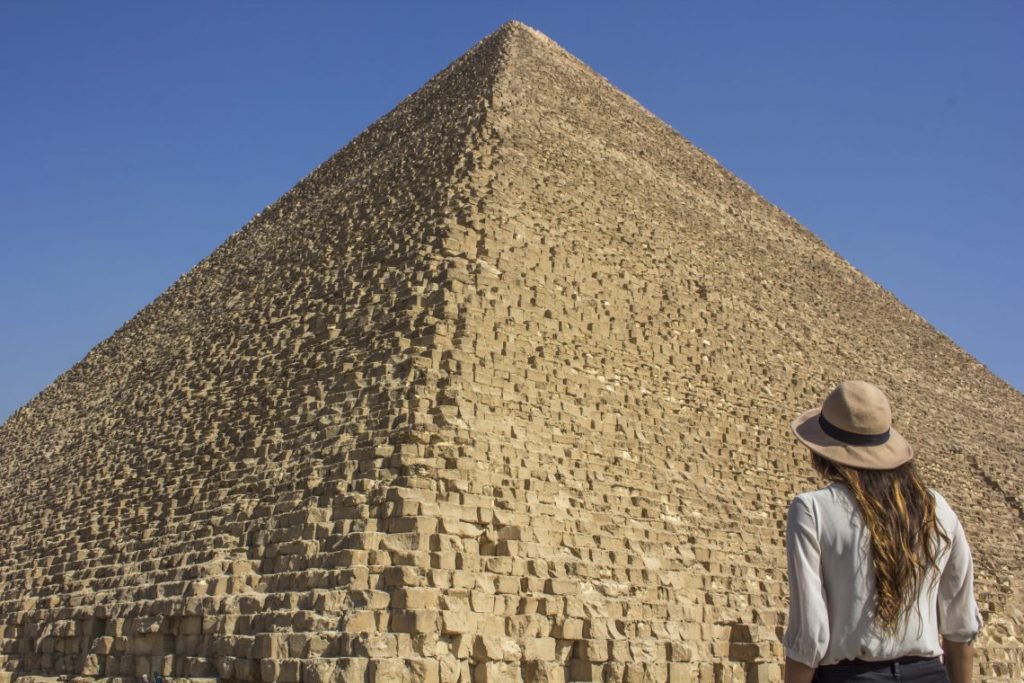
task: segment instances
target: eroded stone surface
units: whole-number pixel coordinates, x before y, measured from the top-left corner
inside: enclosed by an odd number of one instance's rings
[[[989,625],[979,643],[979,681],[1024,677],[1022,649],[1022,397],[775,207],[541,34],[513,22],[486,39],[309,175],[0,428],[0,680],[181,678],[298,683],[357,681],[778,681],[785,610],[784,513],[791,496],[817,484],[785,425],[844,377],[868,378],[885,389],[929,479],[957,508],[976,552],[978,594]]]

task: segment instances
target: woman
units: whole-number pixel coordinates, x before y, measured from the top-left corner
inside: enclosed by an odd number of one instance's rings
[[[983,624],[973,594],[973,568],[970,550],[958,518],[942,496],[924,486],[912,463],[913,449],[891,425],[891,406],[877,386],[861,381],[845,381],[826,398],[822,407],[804,412],[791,426],[798,439],[811,450],[814,467],[832,484],[822,489],[797,495],[789,508],[786,533],[790,600],[789,618],[784,640],[786,651],[785,683],[849,681],[970,682],[973,665],[973,640]]]

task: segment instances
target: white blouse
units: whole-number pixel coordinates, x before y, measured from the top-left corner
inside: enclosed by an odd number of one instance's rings
[[[973,592],[973,562],[962,526],[953,510],[939,492],[929,489],[935,498],[937,520],[951,541],[939,551],[938,566],[926,574],[915,608],[910,610],[903,634],[895,638],[874,627],[871,617],[876,597],[874,574],[870,557],[870,538],[853,495],[845,484],[835,483],[825,488],[796,496],[789,508],[786,534],[790,599],[789,617],[783,643],[788,657],[811,667],[832,664],[845,659],[884,660],[908,655],[941,656],[940,634],[952,641],[969,642],[983,626]]]

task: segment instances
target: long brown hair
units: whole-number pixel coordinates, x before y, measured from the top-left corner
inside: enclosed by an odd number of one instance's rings
[[[814,468],[825,478],[846,484],[854,496],[870,535],[871,555],[876,587],[875,623],[891,636],[898,632],[912,606],[916,605],[918,595],[929,568],[936,566],[940,544],[934,542],[939,538],[944,545],[950,541],[937,520],[934,499],[925,486],[911,460],[892,470],[875,470],[855,468],[830,461],[812,451]]]

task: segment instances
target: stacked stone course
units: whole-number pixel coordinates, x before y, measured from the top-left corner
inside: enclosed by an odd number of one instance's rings
[[[783,517],[793,494],[818,485],[785,425],[843,377],[861,377],[883,385],[930,481],[953,502],[975,550],[978,593],[988,624],[979,644],[979,681],[1024,678],[1021,463],[1022,397],[792,220],[543,35],[513,22],[484,40],[308,176],[0,427],[0,683],[38,679],[212,679],[282,683],[369,681],[779,681],[786,605]]]

